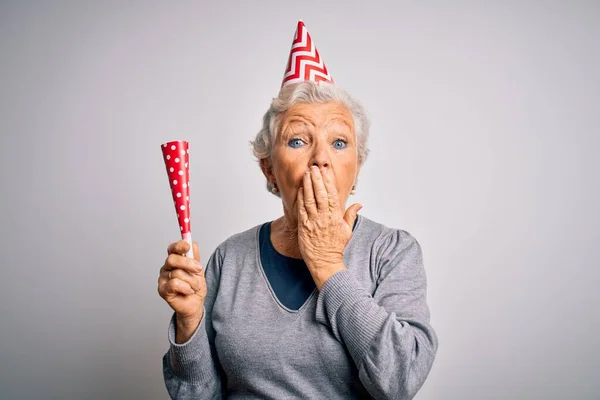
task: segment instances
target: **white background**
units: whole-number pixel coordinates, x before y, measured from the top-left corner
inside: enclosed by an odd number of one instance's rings
[[[150,2],[0,2],[1,267],[0,284],[0,398],[49,399],[166,398],[160,360],[168,346],[166,332],[171,311],[156,292],[156,279],[169,243],[180,237],[159,146],[168,140],[190,140],[192,229],[205,262],[216,245],[232,234],[280,216],[281,202],[264,189],[264,179],[248,147],[273,96],[277,95],[298,18],[304,20],[335,81],[364,103],[372,119],[371,155],[364,166],[354,200],[363,204],[362,214],[383,224],[410,231],[423,247],[429,286],[428,299],[440,346],[433,369],[417,399],[591,399],[600,396],[599,299],[599,219],[600,35],[600,4],[594,1],[436,1],[368,2]]]

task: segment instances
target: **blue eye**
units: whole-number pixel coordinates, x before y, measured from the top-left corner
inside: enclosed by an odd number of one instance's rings
[[[288,146],[289,146],[293,148],[297,148],[303,146],[304,142],[300,139],[295,138],[297,139],[293,139],[288,142]]]
[[[338,149],[342,149],[347,147],[347,143],[344,140],[340,139],[336,139],[338,140],[334,141],[334,148]]]

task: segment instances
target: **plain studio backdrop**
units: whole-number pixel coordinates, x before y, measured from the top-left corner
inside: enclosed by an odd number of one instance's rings
[[[591,399],[600,397],[599,294],[600,239],[598,153],[600,146],[600,3],[593,1],[486,2],[442,1],[336,2],[307,1],[299,2],[3,2],[0,6],[1,257],[0,300],[0,397],[4,399],[167,399],[160,360],[168,347],[167,328],[171,311],[157,293],[157,277],[169,244],[180,237],[159,144],[172,140],[191,141],[191,219],[194,240],[199,242],[204,264],[217,245],[231,235],[281,215],[280,201],[265,190],[265,182],[248,144],[261,126],[261,118],[279,89],[298,18],[305,22],[334,79],[364,104],[372,120],[369,156],[351,202],[363,203],[362,214],[385,225],[410,231],[422,245],[428,281],[428,301],[440,345],[435,364],[417,399]]]

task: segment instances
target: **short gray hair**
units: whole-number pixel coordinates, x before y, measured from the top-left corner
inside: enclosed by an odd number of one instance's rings
[[[367,145],[369,134],[370,122],[362,104],[353,98],[343,89],[333,84],[322,82],[317,83],[309,81],[301,82],[284,86],[273,100],[268,110],[263,117],[263,124],[254,141],[251,142],[253,153],[257,159],[271,158],[273,146],[278,132],[281,128],[282,116],[296,103],[320,103],[337,102],[345,106],[353,116],[357,144],[359,165],[363,165],[369,153]],[[272,185],[267,182],[267,190],[271,191]]]

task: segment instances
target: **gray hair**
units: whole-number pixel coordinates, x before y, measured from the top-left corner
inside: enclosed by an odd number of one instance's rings
[[[345,90],[333,84],[323,82],[317,83],[309,81],[304,81],[298,83],[287,85],[280,90],[278,97],[274,98],[268,110],[264,115],[262,127],[256,136],[255,140],[250,142],[252,146],[254,156],[258,159],[271,158],[273,146],[281,126],[283,116],[295,103],[320,103],[337,102],[345,106],[353,116],[357,145],[359,166],[362,166],[366,160],[369,153],[367,145],[370,123],[365,110],[360,102],[351,97]],[[273,185],[267,182],[267,190],[271,192]],[[275,194],[280,197],[279,193]]]

